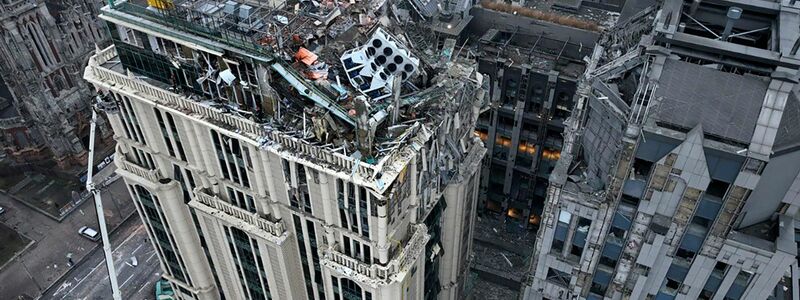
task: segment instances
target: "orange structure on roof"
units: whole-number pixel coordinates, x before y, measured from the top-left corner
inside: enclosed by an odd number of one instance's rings
[[[311,66],[313,63],[317,61],[318,57],[317,55],[307,49],[303,47],[301,47],[295,55],[294,58],[300,61],[301,61],[308,66]]]

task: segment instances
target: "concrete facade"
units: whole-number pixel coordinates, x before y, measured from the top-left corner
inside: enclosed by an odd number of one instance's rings
[[[578,76],[583,72],[583,56],[588,55],[591,48],[567,41],[556,39],[550,35],[530,35],[516,31],[506,32],[490,28],[480,41],[481,54],[478,58],[479,71],[489,76],[490,84],[491,109],[483,112],[476,127],[476,132],[486,144],[488,154],[484,161],[481,188],[485,199],[481,208],[498,213],[509,222],[525,228],[537,228],[541,216],[548,183],[547,179],[560,155],[563,139],[561,135],[564,120],[569,116]]]
[[[397,127],[409,130],[398,138],[396,150],[373,157],[362,122],[351,133],[349,143],[336,150],[319,142],[306,128],[305,110],[291,120],[304,119],[299,129],[283,125],[280,115],[293,113],[291,101],[300,105],[308,98],[283,90],[286,81],[305,94],[317,92],[310,81],[298,80],[291,65],[280,63],[277,54],[253,56],[249,50],[178,29],[166,34],[140,12],[132,12],[127,3],[104,8],[101,17],[109,22],[115,45],[97,52],[89,61],[84,77],[101,92],[118,145],[116,161],[158,254],[165,277],[172,283],[181,299],[316,299],[460,299],[470,260],[473,220],[477,203],[479,168],[486,148],[472,132],[483,102],[483,78],[459,61],[437,67],[436,85],[425,90],[417,99],[447,111],[430,123],[421,118]],[[195,58],[212,56],[230,66],[255,66],[258,79],[250,86],[266,99],[258,105],[266,105],[269,91],[282,93],[283,102],[275,102],[269,121],[244,116],[230,107],[223,109],[201,91],[179,90],[177,83],[150,67],[167,60],[155,45],[165,52],[177,46],[180,54]],[[183,64],[179,72],[189,70],[189,61],[177,60],[174,64]],[[332,122],[334,116],[328,114],[329,125],[350,126],[345,122]],[[360,151],[344,155],[353,143]],[[313,124],[315,133],[326,129]],[[151,61],[135,61],[143,57],[151,57]],[[314,118],[312,124],[328,121]]]
[[[796,28],[800,6],[791,2],[739,1],[699,2],[664,1],[627,17],[602,36],[579,83],[575,107],[565,129],[564,148],[552,175],[528,282],[523,289],[523,299],[797,299],[797,247],[795,240],[798,170],[796,88],[800,66],[796,49],[798,34]]]
[[[63,1],[25,0],[21,1],[5,1],[0,8],[0,18],[2,31],[0,71],[0,149],[16,161],[27,163],[48,160],[56,161],[60,167],[66,168],[72,165],[85,165],[89,130],[90,104],[95,92],[81,78],[81,70],[97,45],[103,45],[109,41],[105,29],[96,17],[100,4],[92,1]],[[111,132],[102,119],[99,129],[103,137],[110,138]]]

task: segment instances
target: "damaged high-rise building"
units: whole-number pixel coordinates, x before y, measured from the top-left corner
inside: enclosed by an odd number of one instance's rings
[[[0,150],[16,161],[26,163],[53,160],[62,168],[85,164],[89,132],[90,104],[95,92],[80,76],[89,56],[94,52],[96,44],[104,44],[107,39],[105,29],[96,17],[100,4],[95,1],[79,1],[21,0],[17,1],[4,1],[0,6],[0,18],[2,22],[0,49]],[[111,133],[102,123],[100,127],[103,137],[110,137]]]
[[[480,39],[478,63],[480,71],[489,77],[492,109],[481,114],[475,132],[487,145],[487,156],[484,162],[481,189],[485,194],[482,209],[500,214],[508,223],[521,227],[535,228],[539,223],[548,184],[547,178],[559,157],[563,139],[562,134],[564,121],[570,114],[577,79],[584,71],[583,57],[591,54],[591,44],[597,35],[593,33],[564,27],[558,33],[586,36],[587,44],[584,48],[580,42],[570,42],[570,36],[552,35],[545,32],[559,25],[553,24],[535,33],[518,30],[489,29]]]
[[[83,77],[97,88],[117,140],[116,162],[160,259],[164,279],[168,279],[181,299],[460,299],[470,261],[473,222],[478,194],[479,168],[486,149],[473,131],[488,85],[473,63],[452,55],[452,46],[441,53],[423,47],[437,43],[414,39],[394,24],[382,8],[386,2],[302,1],[297,10],[281,1],[133,1],[111,1],[99,14],[106,22],[114,45],[98,51],[89,61]]]
[[[552,174],[528,281],[522,290],[524,299],[798,299],[800,295],[796,237],[800,190],[800,106],[796,92],[800,65],[800,3],[793,1],[689,1],[669,0],[624,10],[617,25],[605,33],[589,58],[587,70],[579,80],[573,113],[565,123],[564,148]],[[628,1],[634,6],[648,1]]]

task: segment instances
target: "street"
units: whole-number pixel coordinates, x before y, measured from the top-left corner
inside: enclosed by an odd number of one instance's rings
[[[159,279],[160,273],[158,258],[151,244],[146,239],[148,234],[136,215],[123,224],[111,238],[112,249],[121,292],[122,299],[152,299],[155,281]],[[59,281],[49,292],[44,295],[43,299],[111,299],[111,292],[102,249],[97,249],[87,259]],[[136,267],[131,263],[134,256],[137,262]]]
[[[59,299],[110,299],[110,292],[103,291],[109,289],[101,244],[82,237],[77,232],[81,226],[89,226],[98,229],[93,199],[86,201],[60,223],[0,193],[0,206],[5,208],[6,212],[0,215],[0,222],[16,231],[20,235],[35,242],[0,269],[0,299],[37,299],[44,293],[51,296],[40,298],[48,299],[68,281],[71,286],[65,290],[61,288]],[[129,259],[131,254],[136,255],[139,263],[136,269],[128,266],[123,267],[124,261],[118,261],[119,284],[125,283],[125,288],[130,289],[135,286],[123,299],[135,299],[152,298],[152,286],[159,268],[150,243],[143,243],[146,233],[136,212],[123,180],[118,180],[102,189],[104,212],[111,235],[112,249],[116,250],[115,257],[125,257],[121,260]],[[101,182],[113,174],[114,169],[111,165],[94,176],[95,182]],[[89,276],[85,281],[79,282],[83,278]]]

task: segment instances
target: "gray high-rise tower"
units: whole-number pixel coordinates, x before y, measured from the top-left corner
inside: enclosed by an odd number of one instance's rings
[[[578,85],[575,108],[566,125],[563,151],[550,179],[548,194],[528,281],[524,289],[524,299],[798,299],[797,229],[800,204],[800,102],[795,91],[800,67],[799,44],[800,4],[793,1],[667,1],[639,10],[625,10],[618,24],[601,38]]]

